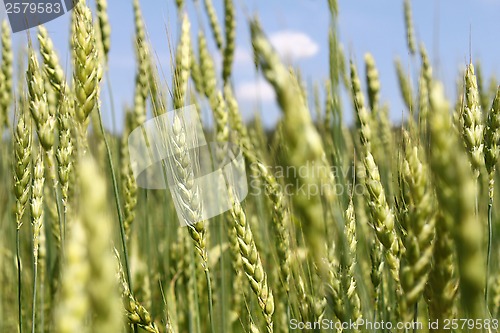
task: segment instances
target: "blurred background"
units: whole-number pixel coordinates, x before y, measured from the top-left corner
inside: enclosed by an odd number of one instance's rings
[[[311,92],[315,82],[322,83],[328,78],[328,36],[329,14],[326,0],[240,0],[235,3],[238,10],[237,47],[233,73],[235,90],[244,116],[249,121],[256,112],[260,112],[265,125],[271,127],[279,118],[280,114],[275,102],[273,91],[254,70],[248,25],[240,23],[258,11],[263,26],[275,47],[287,63],[300,68],[303,79]],[[418,41],[424,42],[431,57],[436,77],[444,81],[450,98],[454,98],[458,78],[457,69],[463,70],[472,56],[472,62],[481,61],[484,80],[499,72],[500,46],[495,36],[500,32],[500,0],[413,0],[412,4],[414,24]],[[418,78],[416,65],[407,52],[404,25],[403,0],[339,0],[340,19],[338,26],[345,54],[354,58],[360,69],[364,67],[362,62],[364,53],[370,51],[376,60],[382,84],[381,91],[382,101],[390,103],[391,119],[397,123],[406,115],[398,86],[394,60],[398,56],[414,81]],[[132,0],[110,0],[108,12],[112,29],[108,79],[114,88],[111,92],[106,89],[108,85],[104,83],[102,94],[104,119],[107,127],[119,131],[121,127],[123,106],[132,105],[135,66]],[[177,42],[179,22],[173,0],[142,0],[141,5],[147,29],[164,84],[170,85],[171,61],[171,46]],[[62,65],[69,67],[69,25],[70,15],[65,15],[46,25],[58,51]],[[192,18],[192,37],[196,38],[195,32],[203,28],[210,35],[206,16],[201,15],[200,0],[186,1],[186,9]],[[26,49],[28,37],[27,31],[14,34],[14,50]],[[213,39],[208,38],[210,48],[219,67],[222,59],[213,43]],[[116,108],[116,120],[114,125],[110,114],[111,98]],[[219,19],[222,20],[222,1],[214,1]],[[352,112],[346,111],[345,118],[348,124],[353,120]],[[31,37],[36,44],[36,30],[32,30]],[[5,18],[5,8],[2,1],[1,14]],[[345,111],[351,109],[344,97]],[[87,0],[92,9],[94,5],[93,0]]]

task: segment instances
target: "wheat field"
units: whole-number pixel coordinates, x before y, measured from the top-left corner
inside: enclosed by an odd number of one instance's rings
[[[125,332],[498,332],[500,314],[499,213],[497,164],[500,151],[500,90],[494,77],[486,83],[477,62],[464,67],[454,100],[445,96],[443,84],[434,74],[425,45],[416,40],[410,0],[404,0],[407,45],[418,80],[410,80],[408,70],[397,60],[395,66],[406,114],[402,123],[392,123],[389,108],[381,96],[376,60],[370,53],[364,54],[364,68],[356,68],[357,59],[346,56],[338,34],[339,9],[336,0],[327,0],[330,12],[328,81],[318,81],[311,92],[304,83],[299,69],[284,62],[272,46],[256,15],[236,22],[237,1],[223,0],[223,16],[217,13],[211,0],[198,1],[200,12],[209,23],[209,31],[193,31],[191,23],[200,18],[188,15],[183,0],[176,0],[178,34],[171,43],[172,77],[165,78],[150,43],[139,0],[129,1],[134,13],[135,81],[131,107],[115,110],[123,116],[123,131],[115,134],[102,124],[102,87],[107,84],[112,30],[108,19],[107,0],[95,0],[95,9],[79,0],[71,14],[69,68],[63,65],[46,28],[40,25],[25,51],[14,53],[9,23],[3,22],[1,32],[0,106],[0,332],[114,333]],[[250,27],[254,64],[274,91],[282,116],[275,128],[266,128],[259,117],[245,123],[233,85],[237,24]],[[248,193],[243,200],[229,179],[207,190],[199,184],[195,132],[216,143],[212,163],[221,168],[233,154],[241,153]],[[157,143],[171,154],[156,166],[170,182],[168,188],[154,188],[153,183],[137,176],[137,151],[129,147],[129,138],[156,119],[167,119]],[[188,105],[199,114],[202,108],[210,110],[211,123],[191,128],[187,118]],[[228,209],[221,214],[208,215],[207,201],[214,198]],[[354,124],[344,122],[346,113],[354,114]],[[217,56],[222,56],[222,67],[214,65]],[[208,41],[217,46],[215,52],[209,52]]]

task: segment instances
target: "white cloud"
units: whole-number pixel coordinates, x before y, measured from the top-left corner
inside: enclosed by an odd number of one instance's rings
[[[244,82],[239,84],[236,89],[236,96],[239,100],[244,101],[248,101],[252,102],[259,101],[266,102],[271,101],[275,99],[275,94],[273,89],[267,82],[262,79],[256,79],[258,80]]]
[[[319,52],[319,45],[311,39],[307,34],[298,31],[284,30],[271,34],[269,38],[271,43],[280,56],[287,61],[293,61],[313,57]],[[253,64],[253,51],[245,48],[237,47],[235,51],[234,62],[237,65],[248,65]]]
[[[235,51],[234,60],[235,64],[247,65],[253,62],[252,55],[248,50],[237,47]]]
[[[311,39],[308,35],[302,32],[289,30],[283,30],[270,35],[270,40],[272,44],[281,57],[290,61],[308,58],[315,56],[319,50],[318,44]]]

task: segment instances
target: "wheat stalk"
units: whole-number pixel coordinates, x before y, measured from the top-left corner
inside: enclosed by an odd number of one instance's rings
[[[408,192],[406,204],[408,210],[408,214],[406,224],[406,234],[403,241],[406,250],[403,256],[400,274],[401,285],[403,290],[403,300],[402,309],[403,315],[407,321],[411,321],[415,315],[412,307],[417,304],[424,290],[430,269],[433,251],[434,225],[434,208],[432,204],[432,191],[430,185],[427,180],[429,177],[427,168],[419,156],[419,148],[411,142],[408,133],[404,131],[406,147],[406,152],[403,164],[402,175]]]
[[[30,125],[26,123],[26,114],[22,109],[14,134],[14,155],[15,159],[14,170],[14,193],[16,198],[15,209],[16,235],[16,257],[18,276],[17,275],[18,293],[17,297],[18,307],[18,316],[19,332],[22,333],[22,272],[20,246],[20,230],[23,223],[22,219],[30,196],[31,168],[31,144],[32,138]]]
[[[220,50],[224,49],[223,48],[223,41],[222,32],[212,0],[203,0],[209,20],[210,27],[217,47]]]
[[[410,52],[413,56],[416,52],[416,48],[415,35],[413,23],[412,12],[410,0],[405,0],[404,3],[404,13],[405,23],[406,33],[407,45]]]
[[[399,272],[400,264],[399,260],[400,248],[400,242],[395,230],[395,225],[394,216],[387,202],[385,191],[381,183],[379,170],[372,155],[370,142],[371,132],[369,125],[369,116],[364,105],[364,98],[360,89],[359,78],[354,64],[351,60],[351,74],[352,88],[355,104],[356,113],[358,121],[359,133],[361,140],[363,155],[363,162],[366,172],[366,176],[365,183],[367,191],[365,194],[370,208],[370,212],[375,233],[378,239],[386,249],[386,255],[387,263],[390,268],[392,276],[396,282],[399,282]]]
[[[267,280],[267,275],[262,264],[259,252],[256,246],[252,231],[247,221],[246,215],[239,202],[234,196],[231,189],[229,189],[229,199],[232,207],[230,211],[233,218],[233,227],[235,228],[244,269],[253,291],[257,296],[259,305],[266,321],[267,331],[273,333],[273,326],[274,300],[272,291]]]
[[[123,303],[125,309],[126,315],[130,324],[138,326],[144,330],[151,333],[158,333],[160,332],[156,324],[153,320],[150,314],[146,308],[140,304],[132,294],[128,285],[126,281],[125,276],[118,251],[115,248],[115,256],[117,260],[118,266],[118,279],[120,287]]]

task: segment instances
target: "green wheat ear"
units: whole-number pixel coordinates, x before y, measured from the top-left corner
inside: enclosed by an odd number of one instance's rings
[[[96,0],[97,14],[97,19],[99,28],[98,33],[99,34],[100,46],[102,49],[104,57],[104,64],[107,64],[109,56],[109,53],[111,45],[111,27],[109,21],[107,10],[107,0]]]
[[[88,126],[90,114],[97,106],[99,95],[100,66],[98,49],[96,43],[94,27],[91,12],[84,1],[79,1],[73,10],[75,18],[73,28],[74,32],[72,36],[73,52],[74,78],[74,86],[76,99],[75,108],[77,119],[83,126],[83,132]]]
[[[135,125],[134,120],[135,115],[131,112],[127,112],[125,115],[125,123],[120,148],[122,165],[121,170],[121,174],[122,190],[124,198],[124,228],[126,239],[130,241],[130,237],[133,223],[136,217],[136,209],[138,201],[138,187],[135,179],[130,161],[130,158],[128,144],[128,138]]]
[[[217,47],[220,50],[222,50],[224,45],[222,32],[217,16],[212,0],[203,0],[209,20],[210,27]]]
[[[30,52],[28,69],[26,77],[30,100],[30,111],[36,126],[38,137],[42,146],[46,151],[50,151],[54,143],[54,131],[55,127],[54,110],[50,111],[49,108],[40,66],[35,52],[32,49]]]
[[[377,110],[380,100],[380,84],[378,71],[376,67],[374,57],[368,52],[365,56],[366,76],[366,80],[368,89],[369,105],[372,113],[376,114]]]
[[[190,49],[190,23],[187,15],[183,15],[180,40],[177,49],[176,56],[175,71],[173,80],[174,92],[174,109],[182,108],[185,104],[185,99],[188,81],[190,74],[189,72],[191,64],[190,57],[191,54]]]
[[[39,42],[40,46],[40,52],[42,56],[43,60],[43,68],[52,86],[55,90],[57,94],[58,100],[63,92],[65,82],[64,73],[62,68],[59,62],[59,59],[54,47],[53,43],[50,37],[49,37],[47,29],[43,26],[39,26],[38,37]]]
[[[499,86],[495,97],[491,107],[488,113],[484,134],[484,156],[485,164],[489,177],[489,187],[490,197],[493,198],[494,184],[494,177],[500,149],[498,145],[500,138],[500,86]]]
[[[411,115],[413,115],[414,111],[413,94],[410,79],[408,75],[403,68],[403,66],[400,60],[396,59],[395,63],[398,80],[401,93],[405,104]]]
[[[67,239],[66,250],[66,256],[63,265],[62,276],[60,280],[60,289],[59,300],[54,310],[54,316],[53,320],[55,333],[88,332],[87,321],[88,314],[90,307],[87,291],[87,285],[90,279],[90,270],[87,253],[88,245],[88,238],[80,219],[77,219],[71,222],[72,226]]]
[[[434,208],[432,203],[433,199],[433,192],[430,186],[428,170],[427,165],[422,160],[419,147],[411,141],[407,132],[403,132],[406,148],[406,152],[402,168],[402,172],[404,181],[404,185],[408,192],[406,203],[408,211],[406,224],[406,234],[403,242],[406,250],[403,255],[400,276],[401,284],[403,291],[403,314],[407,321],[411,321],[414,314],[414,305],[417,304],[423,293],[427,281],[431,266],[433,251],[433,243],[435,231],[435,223]]]
[[[268,278],[263,266],[259,252],[256,246],[253,234],[249,224],[248,224],[246,215],[238,200],[230,192],[231,213],[234,222],[233,226],[235,229],[238,240],[240,252],[243,263],[243,267],[252,289],[257,296],[259,305],[265,318],[267,330],[270,333],[274,331],[273,317],[275,305],[273,293],[268,283]]]
[[[87,261],[90,268],[89,272],[90,278],[86,290],[92,312],[92,322],[91,331],[96,332],[118,332],[122,328],[123,322],[122,310],[120,306],[119,291],[116,279],[115,263],[110,242],[109,241],[113,234],[112,222],[109,217],[107,198],[107,188],[105,180],[101,174],[95,161],[90,157],[84,157],[78,166],[78,173],[80,177],[80,209],[79,214],[82,220],[82,226],[87,239]]]
[[[317,186],[322,189],[322,184],[330,184],[330,169],[324,158],[325,153],[321,138],[313,123],[300,85],[297,77],[286,68],[264,34],[258,22],[255,20],[251,22],[251,32],[255,58],[266,79],[273,87],[277,96],[277,101],[284,115],[283,131],[288,147],[286,164],[298,168],[305,167],[310,169],[306,176],[298,179],[298,185],[309,186]],[[302,215],[306,224],[303,229],[307,243],[311,248],[311,253],[318,269],[325,278],[327,275],[327,269],[324,260],[326,256],[326,245],[323,218],[329,208],[323,211],[322,202],[319,196],[309,196],[298,193],[293,197],[295,206]],[[333,207],[335,195],[326,189],[325,196],[327,207]]]
[[[233,0],[224,0],[225,18],[225,44],[223,52],[223,64],[222,77],[225,84],[229,79],[231,75],[232,67],[236,45],[235,38],[236,40],[236,13],[234,4]]]
[[[371,142],[372,132],[370,125],[370,119],[364,103],[364,96],[361,91],[360,82],[355,64],[351,61],[351,70],[352,92],[361,142],[362,157],[363,163],[366,173],[365,185],[367,190],[365,194],[369,207],[375,234],[378,239],[385,248],[386,259],[392,276],[398,285],[399,283],[399,276],[400,262],[399,257],[401,250],[400,240],[396,232],[394,215],[387,201],[385,190],[381,182],[379,169],[372,155],[372,146]]]
[[[445,214],[449,228],[453,234],[457,252],[460,283],[460,293],[463,307],[469,316],[475,318],[481,318],[484,314],[483,294],[485,285],[485,278],[482,228],[479,227],[474,205],[476,194],[472,172],[468,163],[466,153],[461,149],[459,141],[449,115],[449,105],[444,96],[442,85],[434,84],[430,98],[432,111],[429,124],[432,137],[432,146],[430,150],[430,163],[435,182],[437,195],[440,206]]]
[[[413,23],[412,12],[410,0],[404,0],[404,14],[405,22],[407,45],[410,52],[413,56],[416,52],[416,48],[415,35]]]
[[[30,184],[31,170],[31,152],[32,138],[30,125],[27,121],[25,113],[21,113],[14,134],[14,148],[15,152],[14,177],[14,191],[16,199],[16,207],[15,212],[17,228],[19,230],[22,224],[22,220],[29,197],[30,189],[29,182]]]
[[[460,120],[462,134],[466,149],[467,149],[472,166],[475,172],[476,177],[478,177],[482,167],[484,166],[484,161],[483,152],[484,148],[483,137],[484,128],[483,124],[482,115],[476,76],[474,72],[474,66],[470,64],[466,68],[465,83],[465,95],[466,99],[465,106],[462,112]]]
[[[209,100],[211,102],[215,96],[216,86],[217,84],[215,71],[215,67],[213,59],[208,51],[206,38],[201,30],[198,34],[198,42],[199,60],[201,75],[203,91],[205,95]]]
[[[151,315],[145,307],[139,303],[130,290],[125,278],[125,274],[123,268],[121,264],[121,260],[117,250],[115,248],[115,256],[117,260],[118,266],[118,278],[120,286],[122,297],[123,305],[126,311],[126,315],[130,324],[139,326],[142,329],[150,333],[158,333],[160,332],[156,324],[152,319]]]

